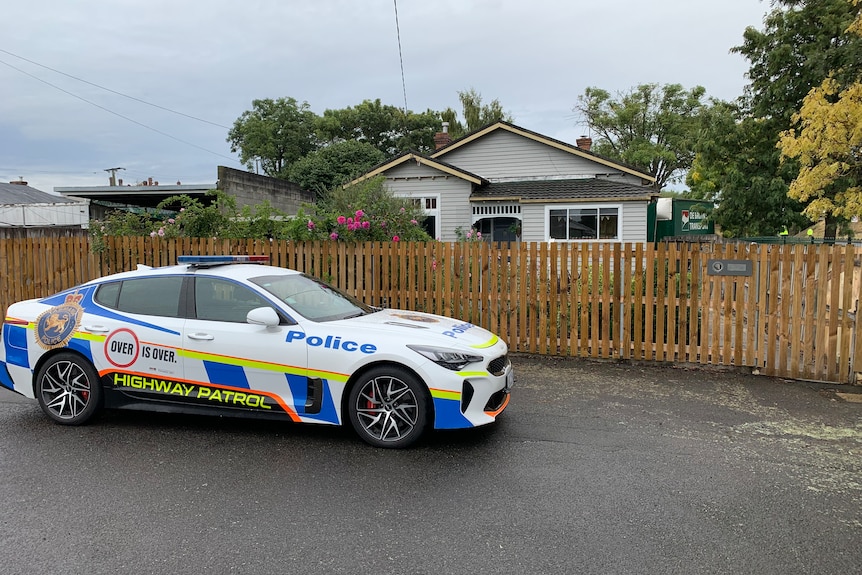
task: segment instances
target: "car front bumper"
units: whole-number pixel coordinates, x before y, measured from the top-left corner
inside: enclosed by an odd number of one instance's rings
[[[434,429],[453,429],[475,427],[492,423],[508,404],[511,390],[514,380],[514,373],[511,363],[506,359],[503,369],[494,373],[487,371],[462,371],[454,374],[460,378],[459,391],[449,391],[442,389],[430,388],[434,404]]]

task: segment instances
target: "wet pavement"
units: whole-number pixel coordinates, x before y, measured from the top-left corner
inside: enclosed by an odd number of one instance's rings
[[[742,373],[661,366],[515,356],[516,384],[509,408],[494,425],[473,430],[433,433],[411,450],[392,451],[369,448],[346,429],[134,412],[106,412],[90,425],[70,429],[50,423],[35,403],[0,389],[0,573],[418,573],[701,573],[858,573],[862,560],[862,446],[862,389],[782,380]]]

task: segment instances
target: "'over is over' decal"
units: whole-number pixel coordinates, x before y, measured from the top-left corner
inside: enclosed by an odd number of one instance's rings
[[[107,360],[116,367],[123,368],[130,366],[137,360],[140,352],[140,344],[135,334],[130,329],[122,328],[113,332],[106,338],[104,350]]]

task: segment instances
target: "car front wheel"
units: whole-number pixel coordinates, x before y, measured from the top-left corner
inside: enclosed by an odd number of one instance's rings
[[[59,353],[47,361],[37,373],[35,390],[38,401],[43,412],[56,422],[67,425],[79,425],[88,421],[98,410],[101,400],[101,388],[96,371],[90,363],[74,353]]]
[[[349,398],[349,417],[354,428],[363,440],[374,446],[388,448],[403,448],[412,444],[423,434],[428,418],[425,388],[415,377],[404,369],[392,366],[376,368],[368,372],[351,390]]]

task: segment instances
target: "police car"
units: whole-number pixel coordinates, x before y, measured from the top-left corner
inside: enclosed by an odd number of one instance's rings
[[[179,413],[231,415],[336,425],[349,422],[361,438],[373,446],[399,448],[412,444],[427,429],[469,428],[491,423],[507,406],[514,377],[506,343],[492,333],[470,323],[431,314],[371,307],[301,272],[267,265],[268,256],[179,256],[177,266],[155,268],[139,265],[137,270],[103,277],[51,296],[12,304],[7,311],[0,338],[0,385],[37,400],[46,415],[60,424],[77,425],[87,422],[102,408],[139,409]]]

